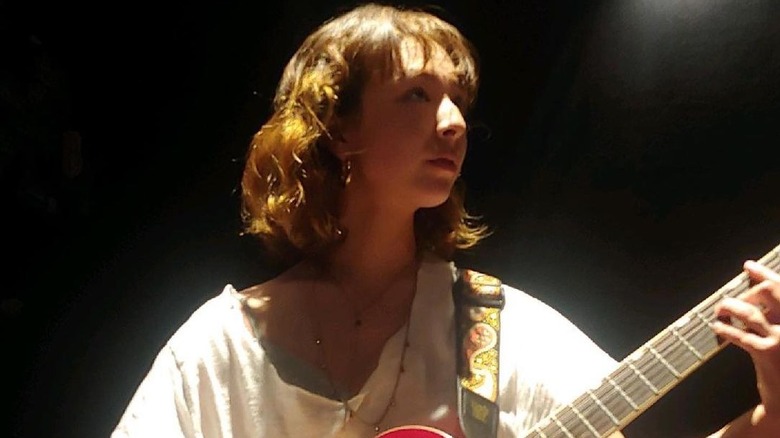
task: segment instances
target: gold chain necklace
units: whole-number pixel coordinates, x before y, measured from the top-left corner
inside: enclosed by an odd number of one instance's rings
[[[370,301],[365,305],[360,308],[354,304],[350,298],[352,297],[341,284],[336,277],[329,273],[327,268],[321,267],[324,276],[340,290],[342,296],[349,305],[353,315],[353,325],[358,328],[362,327],[364,319],[363,315],[371,310],[384,300],[389,290],[392,289],[393,284],[388,285],[385,289],[380,292]],[[416,291],[417,272],[419,269],[419,264],[416,260],[412,266],[414,269],[414,276],[413,295]]]
[[[319,318],[315,318],[309,305],[309,316],[312,322],[316,322],[317,331],[314,334],[314,343],[317,347],[320,362],[319,367],[323,372],[331,388],[332,394],[332,398],[340,401],[344,410],[344,418],[342,428],[346,426],[351,419],[354,418],[372,427],[374,431],[378,433],[382,428],[381,425],[393,406],[395,406],[397,390],[401,379],[401,375],[405,372],[405,361],[406,353],[409,347],[409,338],[411,322],[411,311],[414,299],[416,295],[419,266],[417,266],[415,270],[412,299],[409,304],[409,308],[405,324],[405,330],[403,343],[397,370],[393,387],[390,397],[381,414],[375,421],[367,421],[358,415],[356,411],[349,406],[349,398],[340,393],[328,369],[325,354],[325,345],[323,342],[323,335],[322,325]],[[362,323],[360,319],[356,319],[355,327],[359,327]],[[354,343],[352,344],[353,350],[350,354],[354,357]],[[313,292],[317,283],[314,279]],[[376,303],[371,303],[368,308],[372,307]]]
[[[357,412],[350,407],[348,396],[344,396],[340,395],[332,378],[331,377],[325,362],[324,345],[321,338],[315,338],[314,342],[318,346],[321,363],[320,368],[323,370],[330,385],[333,397],[338,399],[342,404],[344,411],[343,427],[345,427],[353,417],[363,423],[371,426],[376,433],[382,429],[381,424],[389,413],[391,408],[395,406],[397,390],[401,379],[401,375],[405,372],[405,360],[406,352],[409,346],[410,319],[407,319],[403,344],[393,387],[390,397],[382,412],[378,418],[373,421],[368,421],[360,416]]]

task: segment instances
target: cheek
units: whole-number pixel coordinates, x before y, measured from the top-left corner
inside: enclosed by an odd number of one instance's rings
[[[432,106],[419,103],[415,104],[401,105],[386,113],[382,117],[377,120],[382,127],[381,129],[390,130],[394,130],[407,135],[418,135],[423,133],[430,134],[435,132],[436,126],[436,114]]]
[[[468,143],[466,138],[464,134],[464,137],[462,141],[462,143],[459,143],[458,148],[458,153],[460,161],[459,165],[459,169],[462,166],[466,159],[468,152]]]
[[[368,177],[380,176],[384,178],[400,175],[412,171],[415,165],[425,153],[435,133],[435,126],[421,106],[410,106],[402,108],[398,111],[391,111],[380,114],[373,114],[364,118],[361,126],[357,149],[361,150],[364,171]]]
[[[382,160],[388,160],[388,166],[392,162],[411,159],[420,155],[429,135],[419,126],[414,124],[414,119],[408,118],[397,118],[395,119],[386,119],[381,122],[367,128],[371,131],[366,132],[364,147],[364,153]]]

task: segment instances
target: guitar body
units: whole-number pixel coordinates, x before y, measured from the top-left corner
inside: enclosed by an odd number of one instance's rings
[[[435,428],[424,426],[403,426],[390,429],[376,436],[376,438],[453,438],[452,436]]]

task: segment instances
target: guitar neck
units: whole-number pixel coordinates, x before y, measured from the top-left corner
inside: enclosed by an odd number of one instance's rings
[[[614,371],[605,378],[599,386],[586,392],[539,423],[527,434],[525,438],[604,437],[626,426],[690,374],[725,347],[708,326],[714,317],[714,307],[723,297],[735,297],[748,289],[750,285],[748,276],[744,272],[734,278],[622,361]],[[777,272],[780,265],[780,244],[758,261]]]

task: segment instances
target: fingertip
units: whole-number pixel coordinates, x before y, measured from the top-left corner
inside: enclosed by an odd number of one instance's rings
[[[711,321],[707,324],[712,332],[719,336],[725,336],[727,335],[726,330],[727,324],[721,321],[716,319],[716,320]]]
[[[739,302],[741,300],[737,298],[729,296],[725,296],[717,303],[716,304],[715,308],[720,309],[718,308],[722,308],[725,305],[727,305]]]

